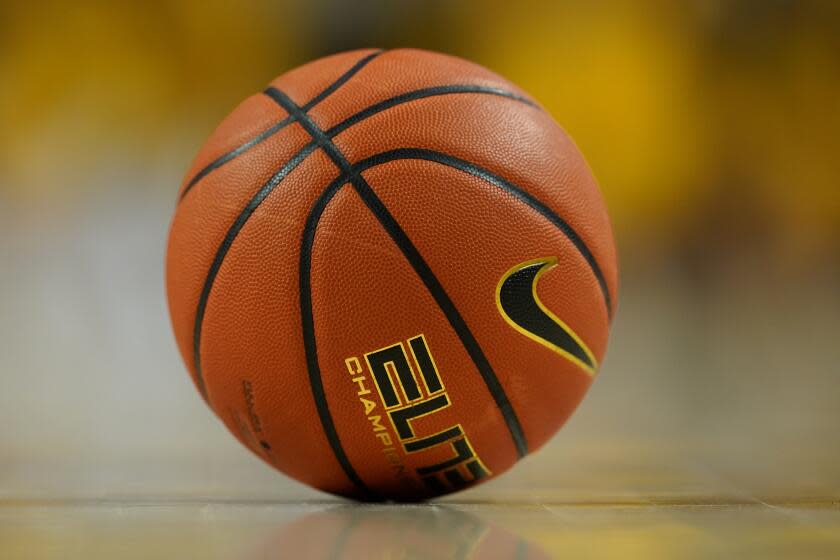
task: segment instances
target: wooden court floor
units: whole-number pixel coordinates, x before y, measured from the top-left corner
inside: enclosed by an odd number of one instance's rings
[[[122,502],[82,502],[5,503],[0,509],[0,559],[119,558],[123,559],[176,558],[240,559],[285,558],[344,559],[417,559],[660,558],[840,558],[840,505],[836,503],[699,503],[553,504],[549,502],[503,502],[447,503],[404,506],[339,504],[328,502],[288,503],[185,502],[140,501]]]

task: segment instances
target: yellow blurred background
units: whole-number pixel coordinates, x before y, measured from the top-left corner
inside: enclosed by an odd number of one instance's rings
[[[549,447],[508,476],[462,496],[552,496],[559,501],[669,500],[756,496],[766,499],[819,499],[840,494],[840,158],[840,3],[827,1],[449,1],[233,1],[211,0],[99,2],[7,1],[0,4],[0,483],[0,498],[137,496],[311,497],[317,494],[283,480],[241,449],[203,408],[174,349],[164,302],[162,266],[166,229],[181,176],[202,141],[229,110],[273,77],[312,58],[348,48],[409,46],[439,50],[472,59],[516,82],[542,102],[578,143],[598,177],[615,225],[622,266],[621,303],[606,366],[580,411]]]
[[[707,244],[710,223],[720,240],[747,235],[785,259],[817,259],[836,254],[840,230],[840,167],[835,160],[840,124],[840,5],[834,2],[616,1],[612,2],[488,1],[246,2],[184,0],[177,2],[4,2],[0,10],[0,69],[3,79],[0,109],[4,130],[0,144],[0,182],[6,203],[31,209],[49,198],[51,207],[71,203],[107,185],[91,178],[116,165],[160,166],[186,161],[215,123],[236,103],[282,71],[325,53],[364,46],[412,46],[444,51],[475,60],[520,84],[539,99],[577,140],[600,179],[623,246],[634,251],[667,251],[696,237]],[[145,182],[145,188],[173,188],[158,182]]]

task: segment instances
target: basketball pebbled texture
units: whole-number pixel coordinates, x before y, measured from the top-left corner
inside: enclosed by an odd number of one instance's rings
[[[575,144],[540,106],[519,88],[473,63],[441,54],[407,49],[384,52],[365,50],[337,54],[306,64],[275,79],[265,91],[247,98],[213,132],[193,162],[180,191],[170,231],[166,263],[168,302],[178,347],[201,395],[237,438],[273,467],[317,489],[361,500],[419,500],[455,491],[496,476],[545,443],[567,419],[585,394],[604,355],[617,289],[617,264],[610,223],[595,180]]]

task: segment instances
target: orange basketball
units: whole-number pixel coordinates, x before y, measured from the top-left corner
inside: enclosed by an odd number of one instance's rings
[[[274,80],[264,92],[249,97],[224,120],[201,149],[181,188],[169,236],[166,279],[171,316],[177,343],[199,392],[237,438],[265,461],[291,477],[324,491],[363,500],[419,500],[455,491],[494,477],[543,445],[569,417],[589,387],[605,351],[617,287],[617,264],[610,223],[595,180],[575,144],[542,108],[519,88],[477,65],[449,56],[416,50],[364,51],[337,54],[299,67]]]

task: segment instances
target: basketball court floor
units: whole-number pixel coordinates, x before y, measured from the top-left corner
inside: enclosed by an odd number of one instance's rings
[[[575,446],[573,451],[562,441],[549,447],[497,481],[431,504],[407,505],[374,504],[366,505],[334,500],[268,472],[277,484],[263,497],[253,490],[247,498],[217,489],[214,497],[133,495],[95,499],[40,499],[32,501],[7,500],[0,505],[0,556],[3,560],[78,558],[128,559],[171,558],[246,559],[278,558],[359,559],[724,558],[840,558],[840,494],[829,470],[784,489],[800,495],[764,497],[773,493],[779,473],[773,469],[758,477],[716,460],[703,461],[704,450],[692,454],[676,443],[668,448],[645,448],[644,444]],[[183,483],[171,479],[155,481],[158,487]]]
[[[5,506],[0,510],[2,558],[211,558],[215,559],[286,558],[363,559],[422,558],[521,559],[558,558],[836,558],[840,547],[840,510],[827,504],[796,504],[776,505],[757,502],[734,504],[654,504],[566,504],[543,501],[517,503],[491,502],[398,506],[373,505],[369,506],[316,502],[292,504],[258,503],[71,503]]]

